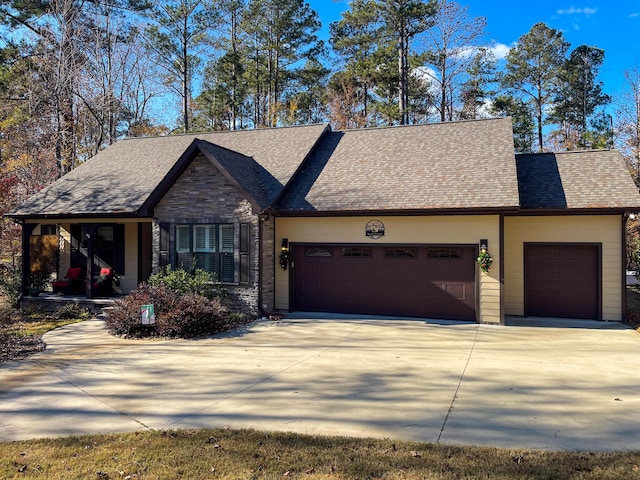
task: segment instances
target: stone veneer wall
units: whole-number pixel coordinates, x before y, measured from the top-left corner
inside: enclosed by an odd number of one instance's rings
[[[236,256],[235,261],[239,263],[239,236],[240,224],[245,223],[250,224],[250,247],[249,254],[250,272],[248,284],[225,284],[230,293],[231,306],[236,310],[255,316],[260,314],[260,250],[259,246],[260,226],[259,212],[254,212],[249,200],[219,172],[205,156],[198,155],[155,208],[153,230],[153,271],[157,272],[159,267],[160,235],[160,223],[170,223],[169,253],[172,260],[175,252],[175,225],[183,223],[234,223],[236,233]],[[264,282],[263,293],[272,292],[262,298],[263,310],[269,311],[273,310],[273,273],[266,275],[272,279]],[[268,249],[273,257],[272,241]],[[269,271],[269,265],[265,263],[265,271]]]

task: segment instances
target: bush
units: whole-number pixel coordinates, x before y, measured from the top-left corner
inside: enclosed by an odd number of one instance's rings
[[[86,319],[90,317],[89,311],[85,308],[81,307],[78,303],[66,303],[61,307],[57,309],[55,313],[55,317],[60,320],[69,319]]]
[[[195,293],[182,293],[165,285],[142,284],[127,296],[117,301],[114,306],[106,312],[105,322],[108,330],[113,334],[139,338],[144,337],[179,337],[186,338],[217,333],[228,329],[231,324],[228,320],[228,315],[223,307],[219,298],[210,299]],[[154,304],[156,323],[152,325],[141,325],[141,305]]]
[[[164,267],[157,273],[150,277],[148,283],[153,286],[158,286],[163,285],[183,294],[192,293],[200,295],[210,299],[219,298],[224,298],[229,294],[217,279],[215,274],[195,267],[195,263],[190,270],[180,268],[174,269],[169,266]]]
[[[0,296],[3,297],[10,307],[17,308],[22,290],[22,268],[19,263],[14,265],[0,265]],[[0,303],[2,299],[0,297]]]

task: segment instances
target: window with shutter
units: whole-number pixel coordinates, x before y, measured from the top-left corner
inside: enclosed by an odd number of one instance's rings
[[[248,224],[242,224],[238,233],[233,224],[184,224],[176,226],[176,259],[178,268],[190,268],[194,259],[196,267],[216,274],[219,280],[226,283],[241,282],[248,283]],[[236,262],[236,254],[240,258],[240,262]],[[236,235],[241,236],[236,243]],[[237,245],[240,251],[236,252]]]

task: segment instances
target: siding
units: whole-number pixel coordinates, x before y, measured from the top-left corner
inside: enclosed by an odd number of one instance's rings
[[[622,230],[622,218],[616,215],[605,216],[573,216],[505,217],[505,288],[505,315],[524,315],[524,242],[581,242],[602,243],[602,310],[603,320],[618,321],[622,320],[622,274],[621,270],[622,246],[621,234]]]
[[[319,243],[336,244],[340,243],[379,244],[447,244],[478,245],[481,239],[488,239],[490,252],[494,260],[492,271],[488,275],[477,273],[479,299],[478,320],[483,323],[501,323],[499,268],[499,215],[485,215],[483,216],[437,216],[375,217],[385,224],[385,236],[375,241],[365,236],[365,224],[373,218],[365,217],[282,218],[276,218],[276,246],[280,245],[282,238],[288,238],[290,243]],[[276,309],[289,310],[289,270],[284,271],[278,266],[276,270]]]

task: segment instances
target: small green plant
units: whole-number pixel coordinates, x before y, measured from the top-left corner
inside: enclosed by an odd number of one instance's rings
[[[210,299],[219,298],[226,298],[228,292],[217,279],[215,273],[210,272],[197,268],[194,262],[189,270],[181,268],[174,269],[169,265],[163,268],[157,273],[151,276],[148,281],[149,285],[156,286],[163,285],[183,294],[192,293],[203,296]]]
[[[88,310],[82,307],[77,303],[66,303],[61,307],[56,310],[55,315],[56,318],[61,320],[68,319],[88,319],[90,315]]]
[[[37,294],[46,290],[51,280],[51,274],[47,272],[33,272],[29,277],[29,282],[28,289],[31,294]]]

